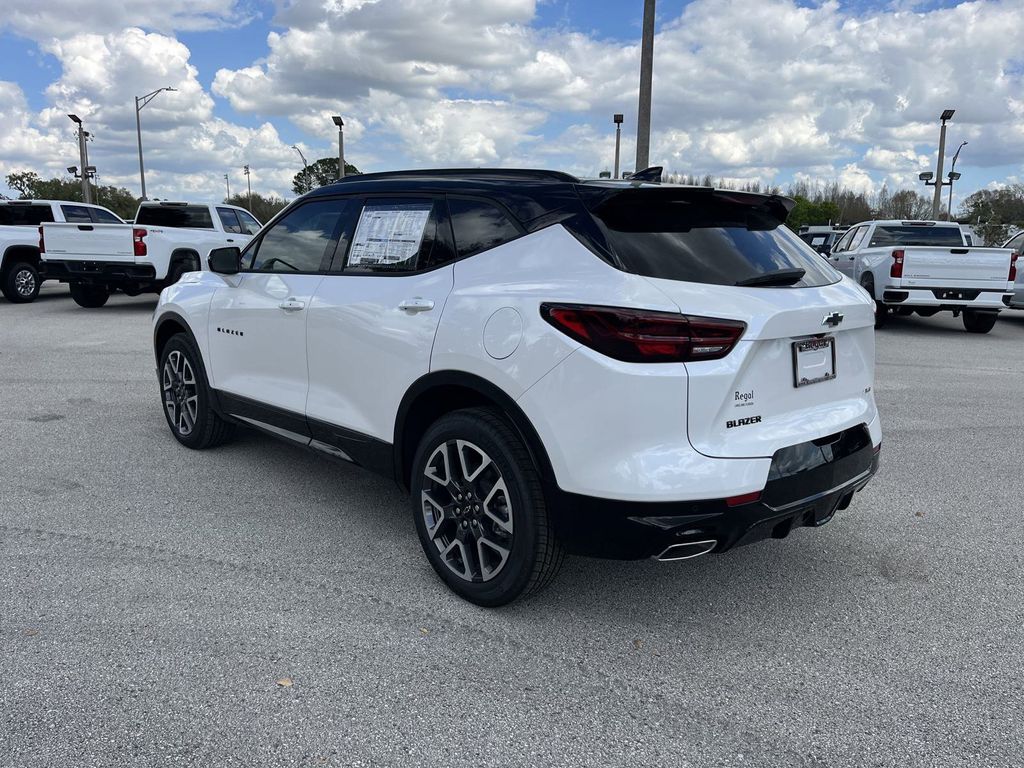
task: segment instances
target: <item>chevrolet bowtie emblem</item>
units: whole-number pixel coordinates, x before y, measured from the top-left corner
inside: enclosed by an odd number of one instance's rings
[[[838,312],[834,312],[825,316],[822,321],[822,326],[836,327],[843,321],[844,315]]]

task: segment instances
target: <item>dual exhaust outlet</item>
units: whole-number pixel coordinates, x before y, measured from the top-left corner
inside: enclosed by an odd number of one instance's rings
[[[673,544],[669,546],[659,554],[654,556],[654,559],[661,562],[668,562],[677,561],[695,558],[710,553],[716,546],[718,542],[712,539]]]

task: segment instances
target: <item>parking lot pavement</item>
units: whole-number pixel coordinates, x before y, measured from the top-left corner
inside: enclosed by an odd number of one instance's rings
[[[1024,313],[1006,313],[989,336],[968,335],[952,317],[896,319],[878,334],[878,398],[886,428],[882,473],[826,527],[716,556],[674,564],[571,559],[548,592],[509,609],[488,612],[458,600],[440,584],[421,554],[405,498],[388,482],[249,432],[222,449],[198,454],[176,445],[162,419],[149,340],[154,297],[115,297],[103,310],[80,310],[61,287],[47,285],[35,305],[0,305],[0,766],[341,765],[1006,766],[1024,764],[1024,664],[1024,552],[1021,379],[1024,372]]]

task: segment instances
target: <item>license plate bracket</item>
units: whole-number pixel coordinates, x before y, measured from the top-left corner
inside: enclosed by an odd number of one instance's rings
[[[794,380],[794,386],[798,388],[835,379],[837,374],[836,365],[835,336],[825,336],[795,341],[792,345]]]

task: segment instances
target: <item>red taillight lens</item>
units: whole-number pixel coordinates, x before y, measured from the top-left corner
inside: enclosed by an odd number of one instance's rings
[[[133,231],[134,256],[147,256],[147,246],[144,240],[148,233],[146,229],[134,228]]]
[[[1019,257],[1018,253],[1015,252],[1011,254],[1011,262],[1008,277],[1008,282],[1015,282],[1017,277],[1017,262]]]
[[[755,502],[760,500],[762,492],[760,490],[727,498],[726,503],[728,507],[736,507]]]
[[[39,234],[39,238],[38,245],[40,253],[45,253],[44,231],[42,226],[39,226],[38,229]]]
[[[905,255],[903,250],[894,250],[891,255],[893,260],[890,271],[890,276],[894,278],[902,278],[903,274],[904,256]]]
[[[719,359],[729,354],[746,329],[745,322],[690,316],[667,312],[582,305],[544,303],[541,307],[541,316],[557,329],[590,348],[615,359],[627,362],[687,362]]]

